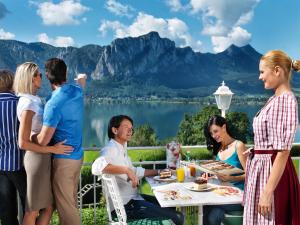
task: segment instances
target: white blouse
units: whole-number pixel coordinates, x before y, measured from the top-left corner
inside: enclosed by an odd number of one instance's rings
[[[43,123],[43,110],[42,103],[41,99],[37,96],[32,95],[28,94],[19,93],[18,95],[20,98],[17,107],[17,115],[20,122],[22,112],[26,110],[29,110],[34,112],[35,113],[32,119],[32,123],[31,132],[35,134],[40,132],[42,128]]]

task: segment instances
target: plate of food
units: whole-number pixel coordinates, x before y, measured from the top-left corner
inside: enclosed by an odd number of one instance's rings
[[[229,175],[234,174],[243,174],[244,172],[243,170],[233,166],[227,163],[222,161],[212,160],[207,160],[209,161],[202,162],[198,165],[202,171],[207,172],[212,174],[221,173]]]
[[[160,182],[171,182],[176,180],[177,178],[177,177],[173,175],[170,177],[166,178],[162,178],[159,176],[154,176],[153,179]]]
[[[171,182],[176,180],[177,178],[176,176],[172,175],[172,174],[171,170],[167,169],[163,170],[159,173],[159,175],[153,177],[154,180],[162,182]]]
[[[236,187],[222,186],[219,187],[215,189],[214,190],[215,193],[222,196],[240,195],[242,193],[240,189]]]
[[[164,194],[164,200],[168,201],[169,200],[188,200],[192,199],[192,197],[188,195],[182,195],[179,190],[158,190],[156,191]]]
[[[193,191],[200,192],[209,191],[213,189],[215,187],[212,185],[207,183],[207,180],[201,177],[199,177],[193,182],[185,183],[184,186],[186,189]]]

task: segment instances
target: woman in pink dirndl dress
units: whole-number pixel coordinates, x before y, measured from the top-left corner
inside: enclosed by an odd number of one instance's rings
[[[298,125],[298,103],[290,87],[291,72],[300,70],[300,61],[293,61],[282,51],[275,50],[267,53],[261,58],[259,67],[260,73],[259,79],[264,82],[265,89],[274,89],[275,93],[268,101],[264,107],[258,112],[253,121],[254,141],[254,149],[250,154],[247,161],[246,170],[246,176],[244,196],[244,214],[243,225],[274,225],[300,225],[300,187],[298,178],[290,156],[290,152]]]

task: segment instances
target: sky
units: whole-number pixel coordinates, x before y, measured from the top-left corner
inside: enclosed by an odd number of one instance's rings
[[[80,47],[88,44],[109,45],[115,38],[136,37],[156,30],[162,36],[174,41],[178,47],[190,46],[196,52],[205,52],[217,53],[223,51],[232,44],[239,46],[249,44],[262,54],[273,49],[280,49],[286,52],[293,59],[300,59],[300,0],[295,0],[80,0],[0,0],[0,39],[12,39],[24,42],[42,42],[61,47],[71,46]]]

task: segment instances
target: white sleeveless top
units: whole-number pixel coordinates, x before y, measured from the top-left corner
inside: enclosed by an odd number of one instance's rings
[[[17,107],[17,115],[20,122],[21,115],[23,111],[28,110],[32,111],[35,113],[32,119],[32,123],[31,132],[35,134],[40,132],[42,128],[43,123],[43,110],[42,103],[41,99],[37,96],[32,95],[28,94],[19,93],[18,95],[20,98]]]

